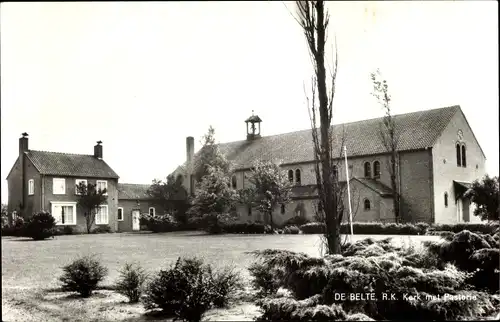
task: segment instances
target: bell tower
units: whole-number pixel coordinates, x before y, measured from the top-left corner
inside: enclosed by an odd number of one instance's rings
[[[260,133],[261,129],[260,124],[262,121],[258,115],[254,115],[254,111],[252,109],[252,116],[250,117],[245,121],[247,130],[247,140],[253,140],[261,137]]]

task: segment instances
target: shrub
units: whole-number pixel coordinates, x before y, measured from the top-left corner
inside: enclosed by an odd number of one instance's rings
[[[126,263],[120,273],[119,279],[116,285],[116,289],[119,293],[124,295],[128,298],[130,303],[134,303],[138,302],[142,293],[144,284],[147,278],[147,275],[140,265],[134,264]]]
[[[292,226],[296,226],[300,227],[302,225],[309,223],[309,221],[307,218],[300,216],[294,216],[283,223],[283,227]]]
[[[314,222],[312,223],[308,223],[301,226],[300,225],[300,230],[305,234],[322,234],[326,231],[326,227],[324,223]]]
[[[7,225],[3,227],[2,228],[2,235],[5,236],[13,236],[18,237],[23,236],[24,233],[25,223],[24,219],[22,217],[18,217],[13,221],[12,225]]]
[[[203,265],[202,261],[196,258],[178,258],[174,266],[166,270],[161,270],[158,274],[148,285],[145,291],[144,303],[146,310],[154,310],[158,309],[162,310],[164,314],[188,321],[200,321],[204,313],[209,309],[217,305],[225,305],[228,301],[229,296],[241,286],[240,282],[239,275],[230,269],[218,271],[214,271],[210,265]]]
[[[108,271],[97,259],[92,256],[84,256],[84,257],[77,259],[70,264],[63,267],[64,274],[58,279],[63,283],[62,287],[64,291],[78,292],[82,297],[89,297],[103,279],[107,275]]]
[[[169,232],[178,230],[178,223],[173,216],[169,214],[157,215],[151,215],[148,213],[144,214],[141,214],[140,223],[146,226],[146,229],[151,231],[154,233],[165,232]]]
[[[253,234],[260,234],[273,233],[272,229],[268,226],[265,225],[261,223],[235,223],[231,224],[228,224],[223,226],[223,231],[227,233]]]
[[[64,226],[62,227],[56,227],[56,228],[54,232],[55,235],[71,235],[75,234],[75,230],[70,226]]]
[[[272,270],[269,269],[268,265],[261,263],[255,262],[249,266],[248,270],[253,278],[251,282],[252,286],[258,291],[257,295],[261,297],[276,294],[280,286],[280,284]]]
[[[93,228],[92,233],[97,234],[106,233],[110,233],[112,232],[110,226],[108,225],[99,225],[94,229]]]
[[[362,313],[354,313],[356,314],[348,315],[345,320],[348,321],[375,321],[375,320],[366,315]]]
[[[35,240],[42,240],[53,236],[55,228],[55,219],[50,213],[46,212],[40,212],[35,214],[29,219],[24,228],[24,235],[31,238]]]
[[[258,303],[263,313],[257,321],[312,321],[325,321],[344,320],[347,316],[340,306],[334,305],[330,306],[322,305],[318,305],[319,297],[316,297],[311,299],[299,301],[289,298],[278,298],[261,300]]]
[[[284,234],[298,234],[300,233],[300,229],[296,226],[288,226],[284,228],[283,231]]]
[[[492,223],[469,223],[447,224],[435,224],[429,229],[436,231],[449,231],[454,233],[458,233],[462,231],[466,230],[477,233],[489,234],[494,233],[495,230],[499,228],[498,222],[494,222]]]

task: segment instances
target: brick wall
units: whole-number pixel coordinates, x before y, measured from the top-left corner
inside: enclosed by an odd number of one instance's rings
[[[132,218],[132,210],[139,210],[141,214],[145,214],[149,212],[149,207],[154,207],[157,215],[164,213],[163,209],[153,204],[147,200],[139,200],[139,205],[137,205],[137,200],[130,200],[120,199],[117,206],[123,208],[123,221],[118,221],[118,231],[123,232],[128,232],[133,231]]]

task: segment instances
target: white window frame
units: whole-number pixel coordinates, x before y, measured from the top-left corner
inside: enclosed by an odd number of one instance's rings
[[[28,179],[28,195],[34,195],[34,179],[30,179],[29,181]]]
[[[118,207],[117,216],[117,221],[123,221],[124,219],[124,214],[123,207]],[[120,209],[121,211],[121,220],[119,217]]]
[[[85,185],[88,185],[88,181],[85,179],[75,179],[75,195],[79,195],[79,194],[77,190],[77,186],[80,184],[78,183],[85,182]]]
[[[52,202],[51,200],[51,212],[52,216],[56,219],[56,225],[59,226],[63,226],[76,225],[77,219],[77,211],[76,213],[77,207],[77,202],[58,202],[60,201]],[[72,207],[73,209],[73,221],[69,223],[67,222],[63,223],[58,221],[57,222],[58,218],[54,216],[55,211],[54,208],[56,206],[63,206]]]
[[[101,216],[99,214],[100,210],[96,213],[95,218],[95,224],[98,225],[105,225],[109,224],[109,218],[108,205],[101,205],[97,208],[102,209],[102,208],[106,209],[106,220],[104,221],[101,220]],[[98,220],[99,218],[99,222]]]
[[[155,216],[156,212],[155,207],[149,207],[148,210],[148,214],[151,215],[151,209],[153,209],[153,213],[152,216]]]
[[[63,178],[53,178],[53,194],[56,195],[65,195],[66,193],[66,188],[65,179]],[[58,182],[62,182],[63,184],[63,191],[61,194],[56,188],[55,190],[57,181]]]
[[[100,183],[104,183],[105,185],[106,193],[103,195],[108,195],[108,188],[107,181],[105,180],[96,180],[96,191],[100,190],[99,189],[99,185]],[[104,190],[103,188],[102,190]]]

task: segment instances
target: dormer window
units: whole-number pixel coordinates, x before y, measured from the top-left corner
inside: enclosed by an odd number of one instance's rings
[[[301,173],[300,169],[296,169],[295,174],[296,179],[295,177],[296,186],[297,185],[301,185]]]
[[[293,170],[289,170],[288,173],[288,179],[291,184],[293,184],[294,178],[294,174]]]
[[[379,161],[375,161],[373,164],[374,172],[374,178],[380,178],[380,163]]]
[[[371,178],[371,166],[370,162],[365,162],[364,165],[364,177],[367,178]]]

